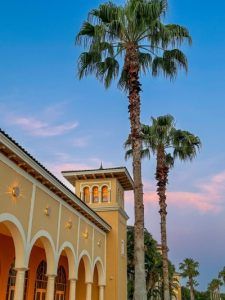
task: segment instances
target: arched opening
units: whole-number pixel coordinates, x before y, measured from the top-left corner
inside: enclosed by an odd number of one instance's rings
[[[15,262],[14,260],[10,267],[8,275],[8,279],[7,290],[6,299],[14,299],[15,292],[16,278],[16,273],[17,273],[15,269]]]
[[[109,191],[108,186],[103,186],[102,189],[102,194],[101,192],[102,196],[102,202],[109,202]]]
[[[9,300],[13,300],[15,295],[16,277],[17,272],[15,268],[15,259],[14,259],[10,267],[8,274],[8,281],[7,288],[6,299]],[[28,272],[27,270],[25,274],[24,291],[24,300],[26,299],[27,286],[28,278]]]
[[[47,291],[47,278],[46,274],[47,270],[47,264],[45,260],[42,260],[39,264],[37,269],[36,272],[35,284],[34,299],[36,300],[40,300],[45,299],[45,298]]]
[[[97,186],[94,186],[92,190],[92,202],[94,203],[98,203],[99,201],[99,191]]]
[[[11,217],[12,221],[7,220],[7,216],[0,215],[0,267],[1,265],[0,272],[0,299],[14,299],[15,292],[16,276],[17,273],[16,268],[24,268],[24,257],[25,251],[23,231],[22,227],[18,222],[17,226],[13,221],[13,217]]]
[[[95,266],[93,276],[92,294],[92,300],[99,300],[99,283],[98,270],[96,264]]]
[[[85,187],[83,190],[83,199],[85,203],[90,203],[90,191],[89,187]]]
[[[32,248],[31,249],[29,257],[29,262],[28,266],[29,270],[29,275],[27,292],[27,296],[26,300],[34,299],[35,300],[44,300],[46,295],[47,289],[47,284],[48,280],[47,275],[55,275],[55,262],[54,249],[52,244],[46,236],[41,236],[38,233],[33,239],[31,243]]]
[[[76,292],[76,299],[86,299],[86,283],[88,283],[92,281],[91,269],[91,265],[89,257],[85,254],[80,260],[78,270],[78,274]]]
[[[55,283],[55,300],[64,300],[66,299],[67,283],[67,277],[65,269],[61,264],[58,268],[57,275]]]
[[[85,267],[83,259],[81,259],[78,270],[78,277],[76,289],[76,299],[86,299],[86,292],[85,275]]]

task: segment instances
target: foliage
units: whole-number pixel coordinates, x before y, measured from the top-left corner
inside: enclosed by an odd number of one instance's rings
[[[198,284],[196,280],[195,279],[199,274],[199,263],[191,258],[186,258],[180,265],[179,267],[181,271],[181,276],[184,278],[188,278],[187,285],[188,286],[190,286],[191,283],[190,280],[193,280],[193,286],[197,286]]]
[[[145,247],[145,259],[146,281],[148,296],[149,300],[151,296],[154,297],[161,295],[163,295],[161,280],[162,276],[162,258],[158,245],[157,247],[157,242],[153,239],[152,235],[145,229],[144,235]],[[132,226],[128,226],[127,233],[127,253],[128,263],[127,267],[128,285],[128,299],[133,300],[134,282],[134,229]],[[174,279],[175,268],[170,261],[169,264],[169,271],[170,281],[171,295],[173,288],[177,287],[177,283]]]
[[[197,291],[196,289],[195,294],[195,300],[211,300],[210,296],[210,292],[208,291]],[[182,286],[181,290],[182,294],[182,300],[190,300],[190,292],[188,288],[183,286]],[[220,294],[220,298],[221,300],[225,300],[225,294]]]
[[[142,157],[149,157],[158,153],[159,148],[162,147],[165,152],[166,164],[169,168],[173,167],[175,158],[182,160],[191,160],[197,155],[197,150],[201,148],[201,143],[200,138],[196,136],[187,131],[175,128],[176,125],[174,117],[170,115],[166,115],[164,116],[160,116],[156,118],[151,118],[152,122],[151,126],[142,124],[141,136],[143,147],[142,153]],[[124,145],[128,149],[126,153],[126,159],[132,155],[130,136]]]
[[[90,12],[88,18],[83,24],[76,38],[76,44],[82,44],[87,51],[82,53],[79,58],[78,71],[80,78],[88,75],[93,74],[108,87],[118,77],[118,86],[123,89],[127,90],[127,71],[123,64],[120,67],[120,61],[125,62],[125,56],[129,47],[134,46],[138,53],[139,66],[140,72],[146,74],[150,69],[153,76],[157,76],[162,72],[166,77],[174,78],[177,74],[179,68],[183,68],[187,71],[187,60],[183,52],[177,48],[186,40],[191,45],[191,38],[188,30],[184,27],[174,24],[164,24],[162,21],[167,9],[167,0],[128,0],[123,6],[114,4],[113,2],[106,2]]]
[[[224,285],[225,283],[225,267],[223,267],[223,268],[219,273],[218,278],[222,280]]]

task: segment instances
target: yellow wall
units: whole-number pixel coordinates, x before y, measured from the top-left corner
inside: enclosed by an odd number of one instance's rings
[[[107,235],[99,228],[53,193],[27,173],[6,158],[0,155],[0,233],[7,237],[12,235],[11,228],[8,223],[13,224],[12,226],[18,229],[19,235],[18,240],[23,244],[24,248],[23,255],[27,259],[21,258],[24,267],[29,267],[30,256],[34,248],[41,245],[45,247],[41,251],[48,251],[53,255],[46,255],[47,260],[47,264],[53,266],[50,270],[52,274],[57,271],[58,261],[61,246],[65,243],[65,250],[62,255],[67,255],[67,249],[70,249],[70,255],[72,255],[74,264],[70,264],[69,269],[73,269],[72,278],[75,279],[77,274],[79,257],[81,260],[81,266],[79,270],[79,274],[77,292],[80,296],[79,300],[85,300],[86,286],[84,282],[85,272],[89,274],[90,281],[94,280],[96,286],[96,273],[93,277],[94,264],[96,260],[101,261],[102,271],[101,283],[104,283],[104,279],[106,266],[105,264],[106,242]],[[81,257],[82,252],[89,257],[91,261],[87,265],[88,270],[84,270],[83,261]],[[20,194],[18,198],[12,198],[12,187],[18,186],[20,190]],[[37,233],[38,245],[33,239],[34,246],[30,243]],[[72,228],[65,228],[68,221],[72,224]],[[49,215],[46,215],[45,208],[49,208]],[[97,300],[97,291],[95,286],[94,293]],[[86,239],[83,234],[88,232],[88,236]],[[7,222],[2,218],[7,215]],[[0,266],[0,283],[1,281],[1,264]],[[43,243],[45,240],[49,241],[45,245]],[[0,257],[3,252],[0,248]],[[12,249],[11,253],[14,253],[14,249]]]
[[[107,235],[106,260],[106,278],[105,299],[110,300],[123,300],[127,299],[127,251],[126,247],[127,243],[127,232],[126,217],[122,213],[124,206],[124,191],[121,185],[117,179],[113,178],[114,179],[106,179],[76,180],[75,189],[77,195],[82,197],[82,189],[88,186],[92,190],[93,186],[99,186],[99,191],[103,185],[108,184],[111,189],[111,201],[108,203],[86,203],[94,210],[112,227],[111,231]],[[103,253],[103,249],[98,249],[95,243],[95,253],[102,257]],[[124,244],[124,254],[121,253],[122,247],[122,240]],[[99,234],[95,235],[95,240],[99,238]]]
[[[32,189],[32,182],[30,182],[20,174],[16,172],[10,167],[1,161],[0,162],[0,213],[9,213],[13,215],[20,220],[26,232],[28,229],[29,217],[31,201]],[[12,196],[12,187],[19,185],[21,194],[17,199]]]

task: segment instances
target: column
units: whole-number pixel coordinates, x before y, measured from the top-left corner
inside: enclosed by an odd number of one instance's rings
[[[92,282],[88,282],[87,284],[86,282],[86,300],[91,300],[92,298]]]
[[[99,300],[104,300],[104,289],[105,287],[101,285],[99,287]]]
[[[56,275],[47,275],[48,277],[47,287],[46,300],[54,300],[54,296],[55,284],[55,279]]]
[[[70,282],[69,295],[69,300],[75,300],[76,298],[76,279],[70,279],[69,282]]]
[[[14,298],[18,300],[23,300],[24,296],[24,285],[25,277],[25,273],[27,269],[25,268],[17,268],[16,271],[17,271],[16,276],[15,294],[15,296]]]

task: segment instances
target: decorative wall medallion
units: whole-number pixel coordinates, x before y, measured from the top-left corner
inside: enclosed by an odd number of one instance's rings
[[[100,248],[102,245],[102,240],[100,238],[97,243],[98,247]]]
[[[65,225],[66,230],[67,229],[71,229],[73,224],[72,225],[72,220],[68,220]]]
[[[44,208],[44,213],[46,216],[50,216],[51,212],[51,208],[48,206],[46,206],[45,210]]]
[[[87,229],[86,228],[85,232],[82,233],[82,235],[84,239],[88,239],[89,234]]]
[[[20,195],[20,190],[19,186],[16,186],[12,187],[12,195],[14,198],[18,198]]]

